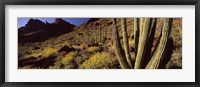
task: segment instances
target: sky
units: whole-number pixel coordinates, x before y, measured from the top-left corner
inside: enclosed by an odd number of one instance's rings
[[[61,18],[64,20],[68,22],[77,26],[78,26],[85,22],[89,20],[91,18]],[[32,19],[30,18],[18,18],[18,28],[19,28],[26,25],[29,20],[30,19]],[[55,18],[32,18],[33,19],[38,19],[44,22],[46,21],[50,23],[54,22],[55,20]]]

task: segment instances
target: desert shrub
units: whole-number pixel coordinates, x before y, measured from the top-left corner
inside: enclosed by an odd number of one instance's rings
[[[27,57],[26,58],[34,57],[35,58],[41,58],[39,57],[43,54],[39,53],[34,53],[30,55],[25,56]]]
[[[89,47],[87,50],[87,52],[96,52],[100,50],[100,48],[96,46],[91,46],[93,47]]]
[[[97,44],[101,46],[105,44],[102,42],[97,42],[99,43]]]
[[[67,54],[66,55],[65,57],[61,59],[61,63],[66,67],[64,68],[75,68],[73,67],[74,63],[75,62],[73,62],[75,57],[77,56],[77,52],[75,51],[73,51]]]
[[[134,39],[129,38],[129,44],[130,46],[134,46],[134,44],[135,46]]]
[[[76,58],[74,59],[75,61],[78,65],[79,66],[87,59],[89,58],[87,57],[91,55],[92,54],[85,51],[87,50],[79,50],[79,51]]]
[[[134,52],[130,52],[132,62],[133,61],[135,61],[135,53]]]
[[[182,53],[180,49],[175,49],[172,55],[171,56],[171,60],[166,64],[166,68],[169,69],[173,69],[182,68]]]
[[[48,58],[50,56],[52,56],[56,54],[56,50],[52,48],[47,47],[47,48],[44,49],[42,53],[43,53],[43,57]]]
[[[26,50],[26,49],[23,50],[23,49],[21,49],[18,51],[19,52],[18,55],[20,55],[19,59],[27,59],[27,58],[31,58],[31,57],[38,58],[41,57],[42,54],[41,52],[38,52],[38,50]],[[25,51],[24,50],[25,50]]]
[[[115,66],[115,60],[117,59],[111,58],[113,57],[109,54],[111,53],[105,52],[98,53],[100,52],[97,53],[93,55],[87,60],[84,62],[83,63],[81,66],[81,68],[86,69],[100,69],[107,68],[105,69],[111,68]]]

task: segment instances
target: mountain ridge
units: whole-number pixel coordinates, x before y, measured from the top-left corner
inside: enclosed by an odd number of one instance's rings
[[[73,31],[73,28],[76,27],[75,25],[71,24],[68,22],[60,18],[56,18],[54,22],[52,23],[48,23],[46,20],[46,23],[43,22],[37,19],[30,19],[25,26],[19,28],[18,31],[18,35],[19,39],[18,41],[23,43],[30,42],[38,42],[46,40],[49,38],[59,36],[66,33]]]

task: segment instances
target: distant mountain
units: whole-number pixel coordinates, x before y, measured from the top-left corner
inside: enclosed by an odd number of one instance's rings
[[[46,40],[49,38],[51,38],[57,36],[73,31],[73,27],[74,29],[75,25],[71,24],[60,18],[56,18],[55,21],[56,22],[50,23],[47,22],[45,23],[37,19],[30,19],[25,26],[18,29],[18,38],[19,43],[22,42],[22,43],[31,42],[38,42]]]

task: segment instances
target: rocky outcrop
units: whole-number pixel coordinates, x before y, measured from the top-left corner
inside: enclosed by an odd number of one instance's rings
[[[38,42],[47,40],[49,38],[57,36],[73,31],[73,27],[74,29],[75,25],[71,24],[68,22],[67,22],[60,18],[56,18],[55,21],[56,22],[50,23],[47,22],[45,23],[37,19],[30,19],[25,26],[18,29],[18,35],[19,39],[18,41],[23,43],[30,42]]]

